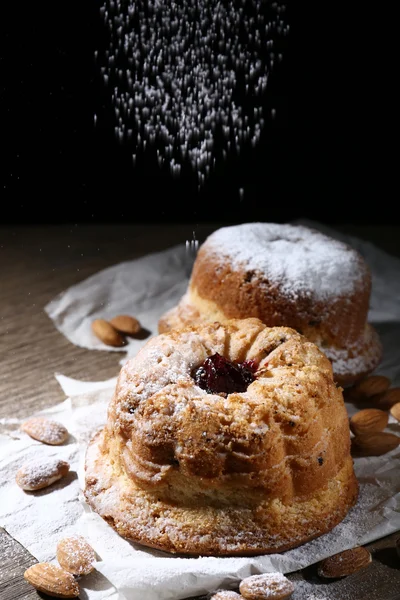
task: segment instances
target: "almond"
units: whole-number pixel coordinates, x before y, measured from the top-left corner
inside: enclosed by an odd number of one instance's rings
[[[241,581],[239,588],[241,595],[247,600],[283,600],[290,597],[293,593],[295,589],[294,584],[280,572],[264,573],[247,577]]]
[[[318,576],[331,579],[345,577],[354,573],[367,566],[371,562],[372,558],[370,553],[365,547],[356,547],[336,554],[321,561],[318,567]]]
[[[70,466],[68,462],[55,458],[52,459],[39,459],[30,461],[21,467],[16,474],[16,482],[19,487],[26,491],[35,491],[49,486],[53,483],[65,476],[69,473]]]
[[[388,423],[389,417],[388,413],[379,409],[370,408],[359,411],[350,418],[350,429],[355,435],[373,432],[380,432],[384,430]]]
[[[389,410],[392,406],[400,401],[400,387],[393,387],[382,393],[372,397],[371,400],[375,406],[380,408],[384,410]]]
[[[355,398],[371,398],[371,397],[384,392],[390,387],[391,381],[388,377],[381,375],[371,375],[356,383],[351,389],[351,395]]]
[[[388,453],[400,445],[400,437],[392,433],[384,432],[373,432],[357,435],[352,440],[352,453],[356,456],[379,456]]]
[[[109,321],[112,326],[118,331],[126,335],[134,336],[142,329],[141,325],[139,321],[134,317],[127,315],[118,315]]]
[[[32,438],[46,444],[53,445],[59,445],[64,443],[69,437],[69,431],[59,422],[41,417],[33,417],[21,424],[21,430],[28,434]]]
[[[239,594],[233,591],[225,590],[220,590],[211,596],[210,600],[243,600],[243,597]]]
[[[73,575],[67,572],[59,566],[47,562],[43,562],[34,565],[27,569],[24,574],[25,580],[33,586],[37,590],[57,598],[76,598],[79,594],[79,586]]]
[[[390,412],[393,417],[398,421],[400,421],[400,402],[397,403],[391,407]]]
[[[74,535],[60,540],[57,545],[56,554],[59,564],[67,571],[72,574],[77,576],[86,575],[93,571],[96,558],[95,551],[83,537],[78,535]]]
[[[95,319],[92,323],[92,330],[96,337],[105,344],[111,346],[116,347],[120,347],[125,345],[125,340],[121,333],[114,328],[109,322],[103,319]]]

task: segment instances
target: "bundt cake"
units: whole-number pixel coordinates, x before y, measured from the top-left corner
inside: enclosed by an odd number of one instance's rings
[[[183,325],[217,320],[221,322],[234,318],[257,317],[269,326],[287,326],[297,330],[321,348],[331,361],[336,382],[343,386],[351,385],[375,369],[382,357],[382,347],[377,333],[367,321],[371,288],[371,278],[368,266],[361,255],[350,246],[308,227],[298,225],[267,223],[245,223],[221,228],[213,232],[201,245],[195,260],[187,291],[177,306],[162,316],[159,322],[159,334]]]
[[[85,496],[89,505],[124,537],[143,545],[182,555],[246,555],[279,552],[299,545],[329,531],[342,520],[357,498],[358,486],[350,453],[349,425],[341,388],[333,380],[331,363],[317,346],[292,329],[280,327],[269,328],[257,318],[185,327],[152,337],[121,369],[109,408],[105,427],[93,437],[87,449],[85,464]]]

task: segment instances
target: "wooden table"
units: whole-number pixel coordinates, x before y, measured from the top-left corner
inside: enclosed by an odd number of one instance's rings
[[[102,269],[124,260],[128,260],[192,239],[194,229],[200,243],[211,231],[226,223],[180,224],[173,225],[99,225],[71,224],[47,226],[9,226],[0,228],[0,418],[16,417],[24,418],[39,410],[64,400],[64,395],[54,376],[55,371],[78,379],[90,381],[111,378],[119,372],[120,353],[91,351],[73,346],[54,326],[44,311],[44,307],[56,294]],[[346,579],[323,586],[316,576],[314,567],[290,575],[290,579],[307,581],[318,599],[323,597],[336,600],[394,600],[400,598],[400,560],[395,553],[395,540],[400,534],[395,534],[367,546],[373,551],[373,562],[367,569]],[[37,561],[4,531],[0,529],[0,600],[32,600],[40,597],[23,579],[24,569]],[[368,239],[389,252],[400,256],[400,227],[335,225],[337,229]]]

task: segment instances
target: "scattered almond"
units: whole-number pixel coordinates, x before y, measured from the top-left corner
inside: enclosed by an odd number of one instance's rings
[[[111,346],[116,347],[120,347],[125,345],[125,340],[121,333],[114,328],[109,322],[103,319],[95,319],[92,323],[92,330],[96,337],[105,344]]]
[[[389,417],[388,413],[382,410],[373,408],[370,408],[359,411],[350,418],[350,429],[355,435],[374,432],[380,432],[384,430],[388,423]]]
[[[372,397],[371,400],[375,406],[380,408],[384,410],[388,410],[395,404],[400,402],[400,387],[393,387],[382,393]]]
[[[58,543],[56,553],[57,559],[62,568],[74,575],[79,576],[86,575],[93,571],[96,558],[95,551],[82,536],[77,535],[61,539]]]
[[[67,572],[59,566],[47,562],[43,562],[34,565],[27,569],[24,574],[25,580],[33,586],[37,590],[57,598],[76,598],[79,594],[79,586],[73,575]]]
[[[141,329],[141,325],[139,321],[134,317],[127,315],[118,315],[109,321],[112,326],[118,331],[126,335],[135,336]]]
[[[393,417],[398,421],[400,421],[400,402],[397,403],[391,407],[390,412]]]
[[[33,417],[21,424],[21,430],[28,434],[32,438],[46,444],[53,445],[59,445],[64,443],[69,437],[69,431],[59,422],[41,417]]]
[[[233,591],[225,590],[221,590],[212,595],[213,596],[209,599],[212,600],[242,600],[243,598],[241,595]]]
[[[372,433],[367,433],[355,436],[352,440],[352,454],[358,456],[379,456],[387,453],[399,446],[400,442],[400,437],[394,434],[387,432],[374,432]]]
[[[354,573],[367,566],[371,562],[372,558],[370,552],[365,548],[360,546],[336,554],[321,561],[318,567],[318,576],[329,579],[345,577]]]
[[[268,573],[250,576],[242,580],[239,587],[239,591],[246,600],[283,600],[290,597],[293,593],[295,589],[294,584],[280,572],[274,572],[272,573]]]
[[[351,391],[351,395],[356,398],[370,398],[378,394],[382,394],[384,392],[390,387],[391,381],[388,377],[381,375],[370,375],[357,383],[352,387]]]
[[[26,491],[35,491],[49,486],[63,477],[69,472],[70,466],[68,462],[56,458],[50,459],[32,460],[21,467],[16,474],[16,482],[19,487]]]

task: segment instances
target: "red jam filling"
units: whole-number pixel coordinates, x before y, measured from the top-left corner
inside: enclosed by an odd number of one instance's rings
[[[255,380],[255,372],[257,368],[256,362],[252,360],[240,363],[229,360],[218,353],[207,358],[199,367],[195,369],[192,375],[197,385],[208,393],[225,393],[227,394],[246,391],[249,384]]]

